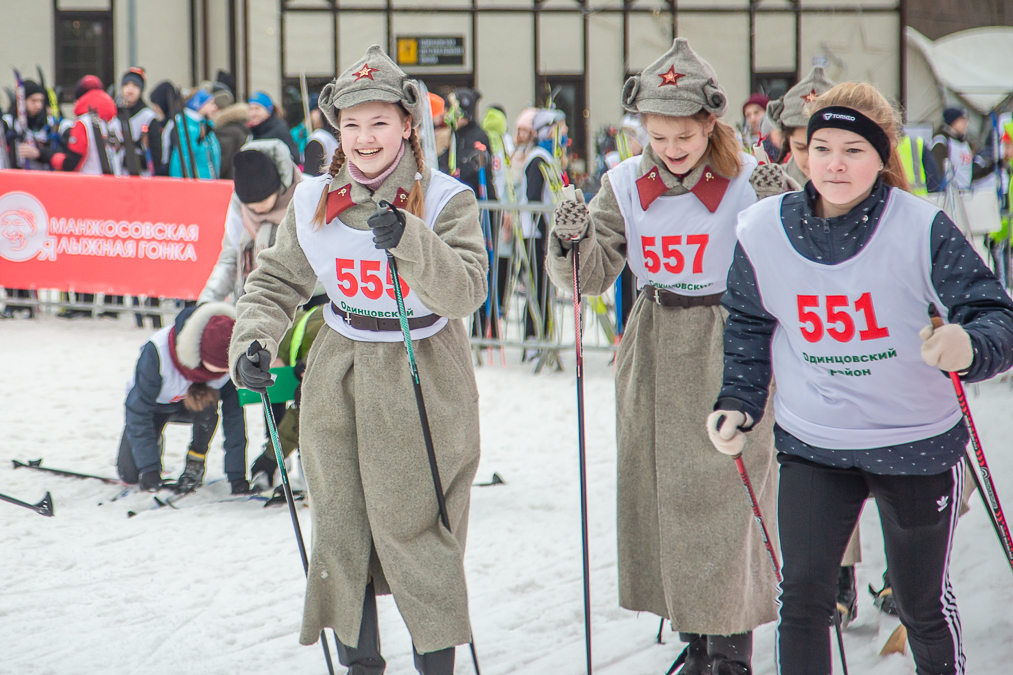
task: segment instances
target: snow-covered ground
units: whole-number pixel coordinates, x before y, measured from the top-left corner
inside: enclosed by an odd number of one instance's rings
[[[57,516],[48,519],[0,501],[0,673],[8,675],[327,673],[320,646],[302,647],[297,644],[303,592],[303,574],[287,510],[252,502],[209,504],[177,510],[146,511],[128,520],[126,510],[151,503],[148,495],[109,504],[116,487],[12,469],[9,459],[42,459],[52,467],[115,476],[115,456],[122,428],[124,383],[150,330],[137,330],[126,316],[122,321],[8,321],[0,324],[0,350],[6,362],[0,390],[0,492],[34,503],[51,490]],[[474,635],[484,675],[515,673],[574,675],[584,672],[580,526],[573,370],[536,376],[509,350],[508,365],[479,368],[483,443],[480,482],[499,472],[507,484],[473,490],[467,564]],[[683,646],[667,629],[664,645],[655,644],[658,618],[620,610],[616,599],[614,394],[606,354],[587,355],[586,384],[593,621],[596,671],[603,674],[663,674]],[[951,569],[961,613],[969,673],[1007,673],[1013,660],[1013,580],[977,495],[958,529]],[[876,509],[870,506],[863,515],[863,562],[858,568],[860,616],[844,636],[852,674],[907,675],[915,672],[908,656],[877,657],[873,647],[878,618],[865,587],[878,583],[884,564]],[[1013,509],[1012,389],[996,380],[982,385],[972,404],[1000,494]],[[381,634],[389,673],[413,674],[410,639],[390,597],[380,599]],[[189,429],[169,426],[164,464],[170,475],[181,471]],[[773,673],[773,625],[756,630],[754,668],[757,675]],[[264,440],[260,406],[247,408],[251,463]],[[209,456],[207,481],[223,477],[220,433]],[[458,649],[457,673],[473,673],[467,648]],[[308,510],[301,509],[303,531],[309,537]]]

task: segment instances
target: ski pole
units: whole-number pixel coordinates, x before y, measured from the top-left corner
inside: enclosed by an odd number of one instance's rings
[[[395,258],[388,249],[386,253],[397,306],[398,314],[408,358],[409,367],[429,463],[438,504],[441,522],[448,532],[452,533],[432,438],[412,344],[408,319]],[[481,675],[476,651],[473,639],[469,644],[476,675]],[[379,202],[379,206],[397,214],[397,210],[385,200]]]
[[[122,482],[118,480],[94,475],[49,468],[41,466],[42,460],[29,460],[27,464],[16,460],[12,460],[13,469],[26,468],[48,473],[59,476],[83,479],[94,479],[110,485],[122,485]]]
[[[54,514],[51,494],[47,491],[43,499],[38,503],[34,505],[0,493],[0,500],[29,509],[43,516],[52,517]]]
[[[990,518],[995,532],[1003,548],[1007,561],[1013,570],[1013,542],[995,488],[967,401],[963,386],[958,373],[950,371],[949,375],[966,425],[970,433],[971,445],[980,474],[971,472]],[[940,328],[944,324],[934,303],[929,305],[928,312],[933,329]]]
[[[268,395],[266,389],[260,392],[278,467],[280,472],[283,487],[304,569],[304,574],[308,576],[309,562],[298,518],[285,464],[285,460]],[[320,630],[320,636],[329,675],[334,675],[334,669],[327,639],[324,630]],[[248,349],[247,354],[251,358],[257,354],[263,349],[258,341],[254,341]]]
[[[582,534],[583,584],[585,628],[586,663],[588,675],[592,673],[591,613],[590,598],[589,557],[587,499],[586,445],[585,438],[582,343],[581,308],[579,245],[579,241],[574,241],[571,247],[573,266],[573,301],[575,340],[575,369],[577,394],[578,446],[581,507]],[[575,187],[565,184],[563,188],[564,199],[576,199]],[[563,173],[563,182],[568,183]]]
[[[748,494],[755,520],[759,528],[761,536],[771,562],[778,584],[783,581],[779,563],[762,516],[760,508],[749,478],[741,453],[733,456],[742,482]],[[834,617],[834,622],[844,675],[848,675],[848,672],[841,625],[835,610]]]

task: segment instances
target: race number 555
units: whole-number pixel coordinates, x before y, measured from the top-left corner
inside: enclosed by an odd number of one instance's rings
[[[662,268],[674,274],[681,273],[685,266],[685,258],[682,247],[694,247],[692,266],[692,274],[702,274],[704,253],[709,242],[709,234],[685,235],[685,245],[683,235],[672,235],[660,237],[660,248],[658,244],[658,238],[645,236],[641,237],[642,250],[647,270],[653,273],[659,272]]]
[[[364,260],[342,259],[338,258],[336,262],[336,274],[339,288],[346,297],[352,297],[361,292],[367,298],[371,300],[378,300],[386,292],[391,298],[396,299],[389,266],[378,260]],[[401,278],[401,287],[402,297],[407,296],[410,291],[408,284]],[[381,267],[386,267],[386,277],[381,277]],[[358,276],[355,274],[358,267]]]
[[[856,335],[856,316],[860,316],[866,328],[857,331],[859,341],[875,340],[889,336],[889,329],[878,324],[871,293],[865,292],[852,304],[846,295],[828,295],[823,297],[816,295],[797,295],[798,318],[801,332],[804,339],[812,343],[819,342],[825,335],[839,342],[850,342]]]

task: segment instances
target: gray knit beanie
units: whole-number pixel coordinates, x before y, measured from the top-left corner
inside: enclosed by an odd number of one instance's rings
[[[811,102],[836,85],[827,78],[823,67],[815,66],[805,78],[789,90],[779,99],[770,102],[767,107],[767,118],[783,132],[787,128],[803,128],[807,126],[809,117],[804,108]]]
[[[406,75],[377,44],[368,49],[365,56],[344,72],[336,80],[324,86],[319,98],[319,108],[333,127],[339,128],[338,111],[369,102],[378,101],[402,104],[412,116],[413,126],[419,126],[423,120],[424,106],[429,102],[423,99],[417,82]]]
[[[639,74],[628,79],[624,85],[622,100],[624,109],[631,113],[650,113],[669,116],[689,116],[704,110],[719,117],[723,115],[727,106],[727,94],[718,82],[716,73],[709,63],[695,53],[685,38],[677,38],[670,50]]]

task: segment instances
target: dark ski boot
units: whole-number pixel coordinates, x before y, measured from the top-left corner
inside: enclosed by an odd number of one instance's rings
[[[198,459],[188,456],[184,470],[175,484],[174,489],[178,493],[187,493],[196,490],[202,483],[205,471],[205,464],[203,459]]]
[[[669,669],[666,675],[711,675],[712,658],[708,655],[708,636],[689,633],[679,633],[679,640],[689,643]]]
[[[892,587],[888,577],[889,570],[885,570],[883,577],[884,584],[882,590],[876,591],[870,583],[868,589],[874,600],[874,604],[880,611],[893,616],[899,616],[897,605],[892,592]]]
[[[836,609],[842,629],[847,627],[857,618],[857,591],[855,571],[853,566],[842,566],[839,573]]]
[[[347,675],[381,675],[385,672],[386,664],[380,653],[380,643],[375,590],[372,581],[366,586],[357,647],[349,647],[339,641],[337,647],[340,664],[348,667]]]
[[[249,484],[246,478],[238,478],[230,481],[231,490],[231,494],[235,496],[256,494],[260,492]]]
[[[140,488],[142,491],[153,492],[161,488],[163,484],[161,477],[160,471],[156,470],[140,474]]]
[[[420,675],[453,675],[455,659],[456,648],[452,647],[441,650],[420,655],[413,647],[415,668]]]
[[[263,489],[274,487],[275,480],[274,475],[278,468],[277,462],[274,456],[274,451],[266,448],[261,455],[257,457],[250,470],[250,474],[252,478],[252,483]]]
[[[748,632],[728,636],[716,635],[707,635],[707,652],[712,661],[711,671],[706,671],[711,675],[751,675],[752,633]]]

